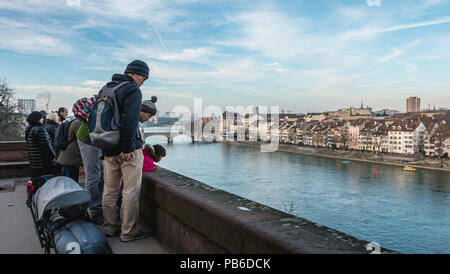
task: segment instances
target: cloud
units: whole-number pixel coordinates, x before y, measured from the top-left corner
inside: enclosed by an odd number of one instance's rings
[[[158,57],[158,59],[165,61],[186,61],[201,62],[205,61],[205,58],[218,54],[214,51],[214,49],[206,47],[201,47],[199,48],[187,49],[183,49],[181,52],[169,54],[164,54]]]
[[[277,72],[281,73],[291,71],[283,65],[278,63],[279,62],[273,62],[275,63],[270,63],[265,65],[265,70],[276,72]]]
[[[185,99],[192,99],[199,96],[192,94],[185,92],[187,93],[169,91],[162,89],[152,88],[148,88],[144,87],[142,88],[141,88],[143,95],[143,97],[149,96],[153,96],[153,95],[158,97],[165,98]]]
[[[36,85],[30,84],[32,85],[16,85],[14,86],[17,91],[35,91],[40,93],[44,92],[48,92],[48,93],[60,95],[63,94],[69,94],[76,95],[80,97],[89,97],[95,94],[98,94],[98,89],[93,88],[89,87],[90,88],[85,88],[73,86],[62,86],[40,85]]]
[[[404,51],[400,49],[394,49],[390,54],[382,58],[381,58],[380,62],[383,63],[387,62],[405,53],[404,52]]]
[[[99,88],[103,87],[106,83],[107,82],[101,81],[92,80],[88,80],[86,81],[85,81],[81,84],[83,85],[92,87]]]
[[[0,18],[0,38],[0,48],[26,54],[34,54],[50,56],[69,55],[73,50],[72,46],[62,39],[57,37],[61,35],[60,31],[49,32],[49,28],[41,24],[30,21],[26,21],[2,18]]]
[[[337,10],[337,15],[341,16],[342,17],[354,20],[364,19],[367,15],[368,14],[367,9],[351,7],[343,7],[338,9]]]
[[[445,17],[438,19],[429,21],[407,24],[392,26],[383,28],[371,27],[367,27],[363,29],[359,30],[346,32],[340,35],[340,39],[346,40],[360,37],[365,36],[373,36],[381,33],[385,33],[397,31],[410,29],[423,27],[450,23],[450,17]]]
[[[261,10],[259,11],[244,13],[228,17],[229,22],[237,25],[240,36],[229,40],[215,42],[227,46],[241,47],[251,51],[257,51],[266,56],[281,59],[286,59],[298,55],[304,47],[309,43],[301,29],[302,24],[300,19],[289,18],[284,14],[276,10],[270,11]]]
[[[421,40],[416,40],[412,42],[401,47],[402,48],[397,48],[393,49],[391,53],[388,55],[380,59],[379,63],[385,63],[394,59],[406,53],[409,49],[418,45],[423,41]]]

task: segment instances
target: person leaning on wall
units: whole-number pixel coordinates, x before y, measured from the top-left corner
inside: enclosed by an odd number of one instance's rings
[[[140,87],[149,76],[149,69],[146,63],[140,60],[136,60],[128,64],[123,74],[113,74],[111,82],[107,83],[106,86],[112,88],[124,82],[128,82],[117,89],[116,93],[120,116],[120,122],[119,126],[120,134],[120,139],[118,145],[112,149],[102,150],[104,157],[104,171],[105,181],[103,193],[102,204],[104,220],[103,230],[106,236],[113,236],[120,235],[120,241],[125,242],[142,239],[151,235],[143,230],[139,227],[139,201],[140,189],[142,178],[143,157],[142,150],[143,142],[139,130],[139,125],[142,103],[142,94]],[[118,200],[122,177],[123,181],[122,200],[120,214],[120,222],[116,210],[116,204]]]

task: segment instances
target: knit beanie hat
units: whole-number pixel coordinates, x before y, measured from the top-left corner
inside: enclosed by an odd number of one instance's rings
[[[51,120],[57,122],[58,120],[58,118],[57,113],[52,113],[54,112],[50,113],[47,115],[47,120]]]
[[[137,74],[143,76],[147,79],[148,79],[149,75],[149,68],[145,62],[138,60],[134,60],[134,61],[127,65],[124,74],[131,73]]]
[[[141,111],[151,114],[153,117],[156,114],[157,110],[155,103],[154,105],[154,100],[144,100],[143,102],[142,100]]]
[[[97,96],[93,96],[95,97],[87,98],[82,98],[76,101],[76,102],[73,106],[73,112],[75,116],[85,122],[87,122],[89,116],[90,116],[92,109],[93,105],[95,102],[97,98]]]
[[[164,147],[158,144],[156,145],[154,145],[153,148],[156,155],[164,157],[166,156],[166,151]]]
[[[44,117],[42,113],[38,111],[32,111],[27,118],[27,122],[31,125],[35,125],[39,124],[39,120]]]

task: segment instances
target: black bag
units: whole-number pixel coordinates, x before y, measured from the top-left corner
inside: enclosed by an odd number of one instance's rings
[[[56,131],[55,138],[55,147],[60,151],[62,151],[66,149],[69,144],[68,141],[68,134],[70,126],[70,125],[74,120],[75,119],[71,119],[65,121],[59,125]],[[72,142],[76,140],[75,138]]]

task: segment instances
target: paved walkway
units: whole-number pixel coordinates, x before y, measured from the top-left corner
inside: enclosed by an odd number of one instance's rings
[[[152,237],[140,240],[129,242],[124,243],[120,241],[118,236],[114,238],[107,238],[107,242],[110,249],[113,254],[169,254],[169,252],[164,248],[161,245],[156,239]]]
[[[15,184],[15,191],[11,192],[0,192],[0,254],[43,254],[43,249],[41,249],[29,208],[25,205],[26,197],[26,186],[25,179],[4,179],[0,180],[0,187],[3,186],[8,189]]]
[[[27,179],[20,178],[18,179],[0,179],[0,254],[43,254],[44,250],[40,246],[38,238],[35,229],[31,214],[25,203],[26,197],[26,183]],[[120,242],[119,237],[107,238],[109,248],[113,254],[168,254],[169,252],[164,248],[160,244],[156,239],[151,238],[125,243]],[[80,175],[80,182],[85,181]]]

